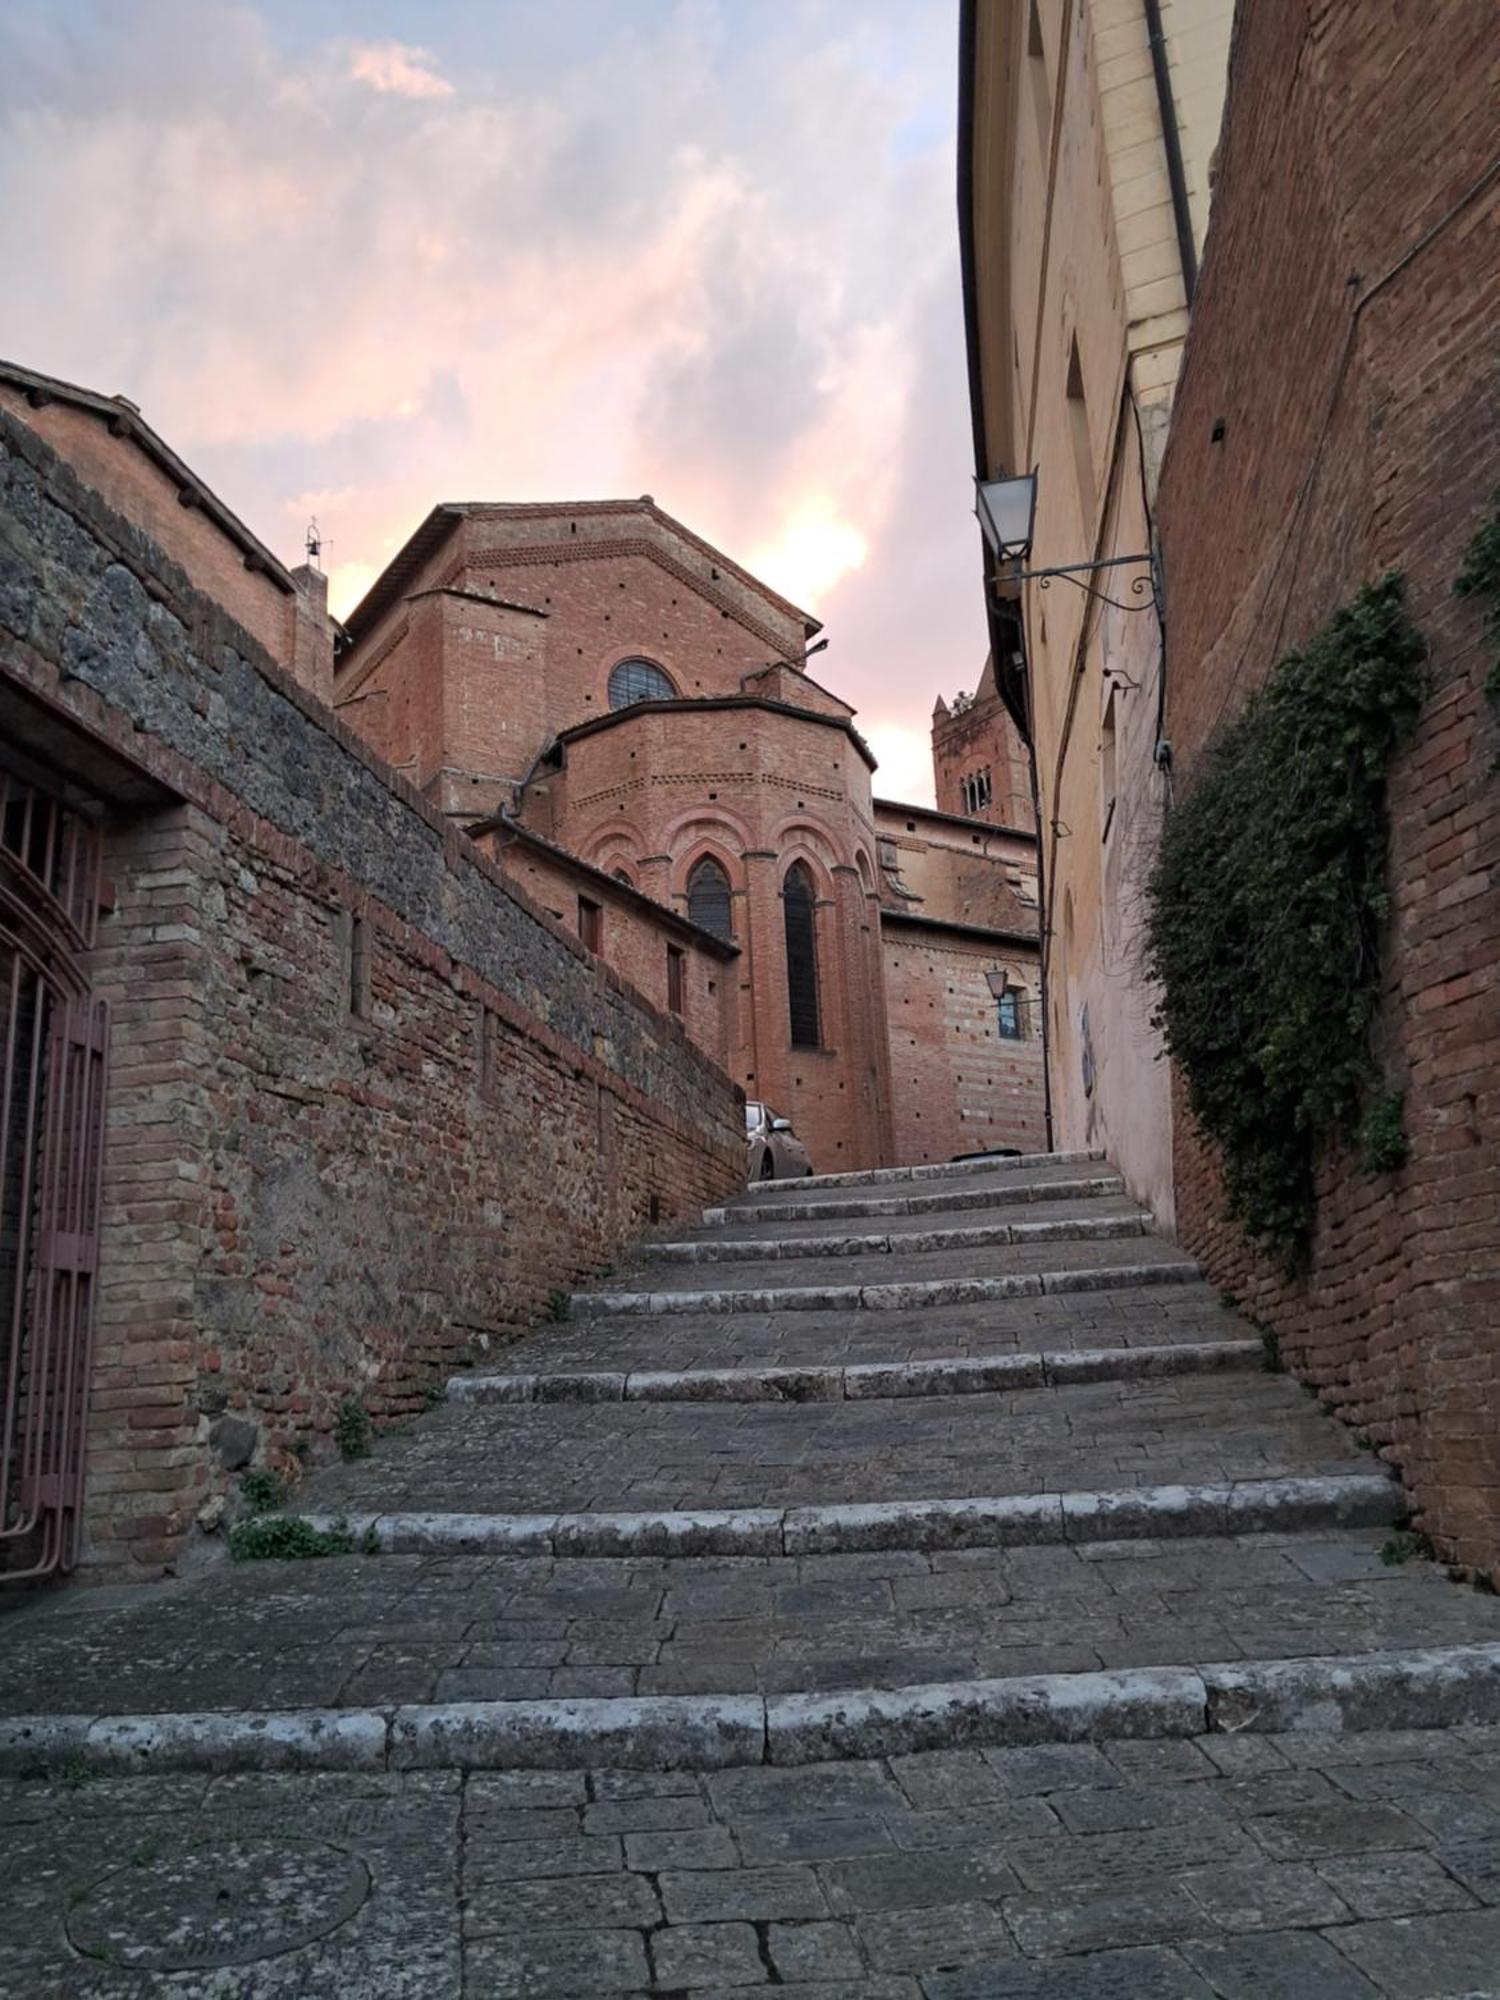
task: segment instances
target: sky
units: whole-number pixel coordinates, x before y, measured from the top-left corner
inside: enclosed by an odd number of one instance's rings
[[[858,707],[884,795],[931,800],[928,722],[934,700],[976,683],[985,648],[963,351],[954,190],[956,0],[111,0],[2,0],[0,26],[0,354],[107,394],[123,393],[265,542],[293,564],[317,515],[334,610],[345,612],[436,502],[653,496],[660,505],[824,622],[830,644],[813,671]]]

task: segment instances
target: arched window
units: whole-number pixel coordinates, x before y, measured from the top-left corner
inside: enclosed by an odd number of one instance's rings
[[[816,1049],[820,1043],[815,921],[815,893],[811,874],[800,861],[787,872],[783,892],[791,1046]]]
[[[688,877],[688,916],[692,922],[726,942],[732,937],[730,878],[720,863],[709,855],[696,862]]]
[[[621,661],[611,670],[608,681],[608,699],[611,710],[619,710],[643,701],[672,699],[676,698],[676,689],[665,672],[650,662],[639,658],[629,658]]]

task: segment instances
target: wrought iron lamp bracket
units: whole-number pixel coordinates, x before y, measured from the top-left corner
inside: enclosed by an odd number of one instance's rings
[[[1158,607],[1154,557],[1149,553],[1114,557],[1086,563],[1029,569],[1002,570],[995,579],[996,583],[1019,583],[1035,581],[1042,590],[1050,588],[1053,579],[1061,577],[1099,601],[1125,612],[1138,612]],[[1129,586],[1130,595],[1140,602],[1121,602],[1081,579],[1101,570],[1127,566],[1145,566],[1146,573],[1133,579]]]

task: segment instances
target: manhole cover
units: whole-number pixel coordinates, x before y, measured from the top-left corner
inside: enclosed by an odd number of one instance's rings
[[[285,1839],[240,1838],[141,1850],[129,1863],[105,1876],[68,1912],[65,1928],[75,1950],[96,1961],[154,1971],[234,1966],[276,1956],[330,1935],[359,1911],[371,1891],[370,1877],[363,1860],[320,1840],[292,1836]]]

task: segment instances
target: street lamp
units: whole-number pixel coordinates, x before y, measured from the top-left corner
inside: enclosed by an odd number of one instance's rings
[[[1063,577],[1081,589],[1122,611],[1138,611],[1157,607],[1156,566],[1154,553],[1117,556],[1088,562],[1029,569],[1024,566],[1032,551],[1038,478],[1036,470],[1028,474],[976,481],[976,511],[986,543],[995,560],[997,585],[1035,581],[1045,591],[1054,577]],[[1131,595],[1143,600],[1138,603],[1122,604],[1081,579],[1103,569],[1144,565],[1147,573],[1132,580],[1129,587]]]
[[[1030,474],[976,482],[976,510],[986,542],[999,562],[1020,564],[1030,554],[1033,536],[1038,474],[1034,469]]]

